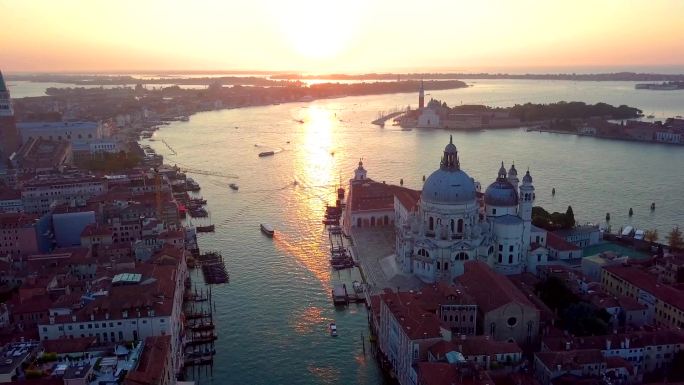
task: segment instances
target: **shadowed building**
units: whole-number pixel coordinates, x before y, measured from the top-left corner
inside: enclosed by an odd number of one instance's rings
[[[19,147],[20,143],[20,139],[16,124],[14,113],[11,102],[10,95],[2,74],[0,71],[0,162],[0,167],[4,167],[6,161]]]

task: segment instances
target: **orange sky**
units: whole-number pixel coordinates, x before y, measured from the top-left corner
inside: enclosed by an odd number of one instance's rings
[[[684,0],[570,0],[566,1],[518,0],[346,0],[342,1],[310,0],[254,0],[206,1],[118,0],[0,1],[0,69],[7,71],[205,70],[232,69],[259,70],[293,70],[319,73],[446,69],[473,71],[492,69],[657,66],[684,65]]]

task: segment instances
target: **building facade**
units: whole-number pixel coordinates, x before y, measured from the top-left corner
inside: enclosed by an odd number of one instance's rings
[[[0,71],[0,169],[4,167],[5,163],[15,151],[17,151],[21,143],[19,132],[17,128],[9,90]]]

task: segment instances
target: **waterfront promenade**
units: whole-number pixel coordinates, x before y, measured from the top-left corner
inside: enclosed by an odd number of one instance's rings
[[[401,273],[400,269],[396,266],[394,259],[394,250],[395,236],[393,227],[378,228],[353,228],[351,234],[354,245],[354,252],[357,259],[363,272],[366,282],[370,294],[376,294],[387,288],[394,290],[398,288],[402,290],[415,290],[420,288],[422,284],[419,280],[414,277]]]

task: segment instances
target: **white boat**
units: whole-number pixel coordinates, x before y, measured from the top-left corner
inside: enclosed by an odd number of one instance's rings
[[[632,226],[626,226],[625,228],[624,226],[622,233],[621,232],[622,237],[628,237],[632,236],[634,230]]]
[[[260,228],[263,233],[270,237],[273,237],[275,232],[275,231],[271,225],[262,223],[261,225],[260,223]]]
[[[330,334],[332,337],[336,337],[338,336],[337,332],[337,328],[335,323],[333,322],[332,321],[329,325],[329,330]]]
[[[634,235],[634,239],[641,240],[643,240],[645,236],[645,231],[639,229],[635,231]]]

